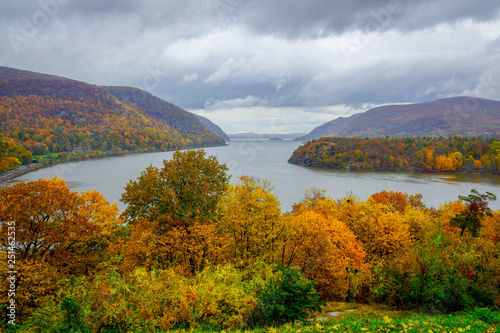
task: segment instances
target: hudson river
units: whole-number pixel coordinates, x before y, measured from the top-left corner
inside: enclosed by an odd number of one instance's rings
[[[238,176],[247,175],[257,178],[270,181],[274,188],[273,193],[280,199],[283,211],[289,211],[293,203],[299,202],[304,196],[305,190],[314,187],[326,190],[326,194],[336,199],[344,197],[352,194],[363,200],[375,193],[383,190],[405,192],[411,194],[422,193],[425,205],[437,207],[445,202],[457,200],[459,195],[467,195],[473,187],[481,193],[488,191],[496,194],[499,199],[489,205],[494,210],[500,209],[500,175],[482,175],[450,174],[347,172],[297,166],[287,163],[288,158],[301,143],[292,141],[242,140],[234,140],[224,147],[204,148],[208,155],[215,155],[221,163],[225,163],[229,168],[232,179],[236,181]],[[119,200],[128,181],[137,178],[143,170],[150,165],[161,167],[163,159],[171,159],[173,152],[134,154],[121,157],[112,157],[57,165],[26,174],[10,182],[25,181],[57,177],[65,179],[68,186],[74,191],[96,190],[100,192],[112,203],[118,203],[122,210],[123,206]]]

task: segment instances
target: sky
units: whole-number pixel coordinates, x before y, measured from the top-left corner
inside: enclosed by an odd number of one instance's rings
[[[309,132],[315,127],[338,117],[346,117],[378,105],[422,102],[462,95],[500,100],[500,0],[175,0],[1,0],[0,5],[0,65],[61,76],[100,85],[132,86],[143,89],[184,109],[209,118],[226,132],[288,133]]]

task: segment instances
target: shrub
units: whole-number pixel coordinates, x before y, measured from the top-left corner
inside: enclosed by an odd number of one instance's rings
[[[292,321],[292,324],[296,320],[302,320],[306,318],[308,310],[321,310],[321,306],[326,303],[320,301],[320,293],[316,292],[313,287],[315,282],[307,280],[298,270],[286,268],[282,270],[281,277],[277,280],[271,280],[266,289],[260,294],[259,301],[260,310],[266,322],[272,324],[280,324]]]
[[[188,295],[190,315],[191,316],[192,326],[201,326],[211,330],[232,329],[238,329],[243,327],[246,323],[249,316],[255,308],[256,304],[255,298],[244,291],[244,285],[242,282],[242,274],[238,271],[230,266],[209,267],[198,274],[194,282],[188,289]]]

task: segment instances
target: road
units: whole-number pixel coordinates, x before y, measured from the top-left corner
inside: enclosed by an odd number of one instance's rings
[[[8,172],[4,174],[0,175],[0,184],[3,185],[9,180],[21,175],[22,174],[40,165],[42,163],[32,163],[28,165],[23,165],[14,170]]]

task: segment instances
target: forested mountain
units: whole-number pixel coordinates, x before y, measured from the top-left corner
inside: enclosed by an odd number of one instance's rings
[[[28,155],[43,155],[49,153],[71,152],[76,149],[86,149],[106,152],[170,150],[177,148],[218,145],[224,144],[224,140],[207,129],[196,116],[178,107],[139,89],[127,87],[103,87],[65,78],[4,67],[0,67],[0,146],[0,167],[6,158],[10,156],[9,166],[0,170],[4,171],[15,165],[31,160]]]
[[[500,102],[481,98],[463,97],[456,97],[437,100],[432,102],[401,105],[388,105],[374,108],[362,113],[346,118],[337,118],[316,128],[307,135],[296,139],[303,141],[320,138],[325,136],[342,137],[379,137],[388,135],[394,137],[433,136],[473,136],[500,137]]]
[[[103,88],[117,98],[120,101],[132,105],[137,109],[142,111],[146,114],[156,119],[164,122],[168,125],[180,131],[188,133],[200,133],[204,131],[205,127],[199,120],[197,116],[173,104],[169,103],[138,88],[117,86],[103,87]]]
[[[480,139],[455,137],[451,138],[432,138],[428,137],[420,138],[362,138],[324,137],[318,140],[313,139],[295,150],[288,162],[294,164],[343,170],[394,171],[441,172],[451,172],[456,171],[465,172],[500,173],[500,141],[493,139]]]

